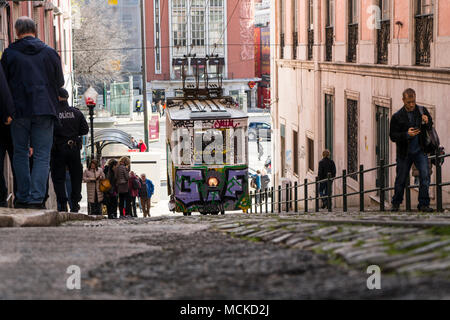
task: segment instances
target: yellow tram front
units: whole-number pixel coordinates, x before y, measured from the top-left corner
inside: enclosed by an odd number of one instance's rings
[[[194,99],[175,98],[167,100],[167,169],[169,194],[174,205],[174,211],[189,215],[193,212],[199,212],[203,214],[215,214],[238,210],[246,212],[250,205],[248,185],[248,141],[247,137],[248,123],[248,118],[245,113],[235,108],[232,98],[227,97],[200,100]]]

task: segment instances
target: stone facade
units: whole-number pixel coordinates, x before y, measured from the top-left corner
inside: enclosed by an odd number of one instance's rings
[[[450,115],[447,111],[447,102],[450,97],[450,57],[447,52],[450,45],[450,29],[445,18],[450,16],[450,5],[444,0],[422,1],[423,4],[434,5],[418,9],[416,0],[394,0],[381,2],[376,0],[272,0],[272,7],[271,26],[272,60],[272,77],[271,81],[273,105],[272,114],[275,129],[279,132],[274,147],[275,184],[279,184],[284,180],[303,182],[305,178],[312,181],[317,177],[318,165],[323,149],[330,148],[340,176],[344,168],[357,167],[362,163],[366,169],[377,166],[378,160],[383,157],[391,163],[395,162],[395,144],[388,140],[389,121],[393,114],[402,107],[402,91],[410,87],[416,91],[418,104],[426,106],[431,112],[443,146],[449,146],[448,128],[450,124]],[[376,184],[376,172],[365,174],[365,187],[372,189]],[[418,31],[423,15],[432,23],[426,35]],[[293,14],[297,14],[298,46],[293,47]],[[359,183],[356,179],[348,178],[348,192],[359,191]],[[313,29],[312,58],[308,60],[308,29]],[[442,170],[443,181],[450,181],[450,171],[446,162]],[[356,46],[353,50],[349,44],[353,35],[350,31],[356,24],[357,28],[355,34]],[[392,187],[394,183],[395,171],[393,167],[387,177]],[[444,186],[444,203],[450,202],[450,190]],[[356,62],[349,62],[349,52],[356,49]],[[379,201],[377,195],[367,196],[367,203]],[[334,185],[334,193],[342,193],[341,182]],[[327,29],[332,29],[332,41],[327,43]],[[357,204],[359,197],[349,198],[349,204]],[[412,191],[413,205],[417,198],[417,191]],[[298,12],[294,13],[294,1],[297,1]],[[293,49],[297,51],[297,59],[293,60]],[[356,110],[356,114],[349,114],[347,110]],[[299,143],[294,149],[294,137]],[[390,202],[391,192],[385,199]],[[426,41],[426,36],[432,37],[430,41]],[[331,51],[327,54],[327,44]],[[352,4],[355,10],[349,10]],[[430,192],[433,198],[434,188]],[[432,182],[436,179],[433,173]]]

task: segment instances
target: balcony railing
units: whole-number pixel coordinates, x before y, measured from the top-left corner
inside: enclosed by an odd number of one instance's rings
[[[387,64],[388,62],[388,46],[390,42],[390,21],[388,20],[383,20],[385,21],[381,21],[380,29],[377,30],[377,63],[380,64]]]
[[[430,66],[430,56],[431,58],[430,50],[430,46],[433,39],[433,15],[419,15],[415,17],[416,26],[415,31],[416,59],[416,65]]]
[[[348,26],[348,47],[347,62],[356,62],[357,57],[357,53],[358,33],[358,24],[351,24],[349,25]]]
[[[334,42],[334,29],[331,25],[331,27],[326,27],[326,53],[325,60],[328,61],[332,61],[332,50]]]
[[[298,39],[298,32],[293,32],[293,49],[292,47],[293,53],[293,58],[294,60],[297,59],[297,55]]]
[[[280,58],[283,59],[284,57],[284,53],[285,41],[285,37],[284,33],[281,33],[280,36]]]
[[[312,60],[313,59],[313,55],[314,39],[314,30],[310,29],[308,31],[308,52],[307,56],[308,60]]]

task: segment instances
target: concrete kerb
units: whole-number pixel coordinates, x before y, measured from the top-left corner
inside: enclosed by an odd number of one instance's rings
[[[54,210],[40,210],[18,209],[2,208],[0,211],[0,228],[11,227],[46,227],[57,226],[64,222],[73,221],[93,221],[102,220],[104,216],[90,216],[79,213],[58,212]]]

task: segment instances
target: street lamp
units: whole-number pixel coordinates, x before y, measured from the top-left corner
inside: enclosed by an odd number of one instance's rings
[[[91,160],[94,159],[94,118],[93,120],[94,114],[94,109],[96,105],[98,94],[92,87],[89,87],[87,91],[84,94],[85,101],[87,106],[89,110],[91,138]]]

